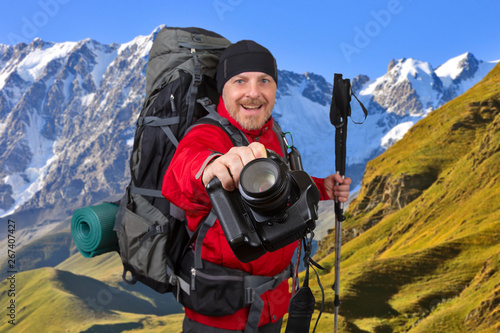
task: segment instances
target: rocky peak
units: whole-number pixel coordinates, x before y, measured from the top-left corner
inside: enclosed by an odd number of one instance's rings
[[[308,72],[309,73],[299,74],[284,70],[278,70],[278,86],[277,97],[278,99],[284,96],[290,96],[292,87],[299,88],[302,95],[313,102],[318,103],[324,106],[329,105],[331,101],[332,85],[323,77],[314,73]]]
[[[396,60],[394,59],[392,59],[388,65],[387,72],[390,72],[396,65]]]
[[[392,60],[389,64],[387,73],[376,80],[370,90],[373,95],[372,107],[376,109],[381,107],[400,116],[409,115],[424,115],[437,107],[436,102],[440,100],[442,93],[442,83],[433,71],[432,67],[429,63],[410,58],[404,58],[396,60]]]
[[[353,78],[351,82],[351,88],[352,92],[356,94],[360,91],[364,84],[370,81],[370,78],[366,75],[359,74],[359,75]]]
[[[478,71],[480,62],[476,59],[472,53],[468,52],[467,52],[465,56],[458,64],[458,66],[463,69],[462,70],[460,76],[455,79],[462,80],[466,80],[472,78],[476,73]]]
[[[331,103],[332,85],[327,82],[324,77],[310,72],[304,74],[306,81],[306,85],[302,92],[302,95],[307,98],[314,102],[318,103],[324,106]]]

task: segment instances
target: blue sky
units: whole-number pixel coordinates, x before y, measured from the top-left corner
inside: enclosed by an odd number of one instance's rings
[[[384,74],[391,59],[414,58],[429,62],[436,67],[451,58],[470,51],[479,59],[489,61],[500,59],[500,25],[498,19],[500,8],[500,0],[453,1],[449,0],[364,0],[353,1],[321,0],[316,1],[228,0],[165,0],[161,1],[131,0],[34,0],[30,1],[7,1],[0,13],[0,44],[15,44],[19,42],[30,42],[35,36],[53,42],[78,41],[89,37],[103,43],[123,43],[132,40],[135,36],[150,34],[158,25],[177,26],[196,26],[215,31],[234,42],[243,39],[252,39],[269,48],[277,59],[279,68],[301,73],[314,72],[333,82],[333,73],[343,73],[345,77],[352,78],[360,73],[375,78]]]

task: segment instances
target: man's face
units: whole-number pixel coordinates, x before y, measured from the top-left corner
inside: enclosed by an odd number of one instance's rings
[[[261,128],[270,117],[274,106],[277,86],[274,80],[270,75],[260,72],[244,72],[234,76],[226,82],[223,88],[222,97],[229,114],[245,129],[250,130],[256,130]]]

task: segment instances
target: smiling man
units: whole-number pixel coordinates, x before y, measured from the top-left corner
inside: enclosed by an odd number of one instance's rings
[[[225,102],[226,107],[230,115],[247,130],[253,130],[260,129],[271,116],[275,98],[277,86],[272,77],[264,73],[254,72],[246,72],[234,76],[225,84],[222,97]]]
[[[213,177],[218,177],[224,189],[231,191],[237,188],[241,171],[247,163],[257,158],[267,156],[266,149],[272,150],[282,155],[281,140],[273,130],[272,110],[274,106],[278,81],[277,67],[275,59],[268,49],[252,41],[244,40],[231,45],[222,53],[217,70],[217,87],[221,97],[216,111],[234,126],[244,133],[250,144],[242,147],[234,147],[228,135],[219,127],[206,124],[196,126],[181,140],[164,178],[163,195],[172,203],[186,211],[187,225],[191,231],[195,231],[200,223],[207,217],[212,207],[205,187]],[[290,298],[288,279],[276,279],[277,283],[259,296],[262,309],[255,318],[250,311],[250,306],[244,306],[228,315],[220,316],[210,315],[210,307],[215,304],[207,304],[203,314],[187,308],[183,328],[183,333],[198,332],[208,333],[241,332],[249,332],[247,322],[256,321],[252,326],[258,327],[258,332],[280,332],[282,319],[287,311]],[[286,271],[290,264],[297,242],[291,244],[273,252],[268,252],[256,260],[246,263],[239,261],[233,253],[217,220],[204,237],[201,255],[205,261],[256,276],[275,277]],[[343,203],[348,200],[350,178],[343,179],[338,175],[331,175],[324,179],[312,177],[321,194],[321,200],[337,199]],[[242,295],[231,294],[225,295],[223,291],[217,298],[231,300]]]

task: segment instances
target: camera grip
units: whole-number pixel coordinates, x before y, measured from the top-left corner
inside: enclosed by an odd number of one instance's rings
[[[213,210],[217,216],[227,241],[236,257],[241,261],[246,263],[258,258],[267,252],[263,246],[261,241],[249,216],[244,206],[241,202],[240,196],[237,190],[231,192],[224,190],[220,181],[216,176],[207,184],[206,189],[212,204]]]

